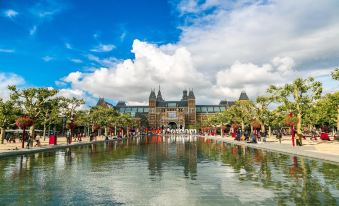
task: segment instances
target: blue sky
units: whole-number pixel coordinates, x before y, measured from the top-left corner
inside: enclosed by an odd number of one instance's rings
[[[180,32],[176,27],[176,20],[173,16],[170,3],[166,1],[153,0],[141,1],[130,0],[118,1],[37,1],[5,1],[0,5],[2,15],[0,19],[0,24],[2,28],[0,32],[0,48],[14,52],[0,52],[1,63],[0,68],[2,72],[12,72],[25,77],[26,83],[38,86],[50,86],[56,80],[68,74],[76,68],[85,69],[93,63],[87,60],[86,56],[91,54],[101,57],[113,56],[118,59],[134,57],[130,51],[133,40],[138,39],[162,44],[177,41]],[[100,45],[107,45],[107,52],[93,51],[97,46],[100,51]],[[18,13],[13,18],[5,15],[10,9]]]
[[[16,84],[21,87],[36,86],[47,86],[60,89],[62,95],[84,98],[91,104],[99,97],[105,97],[111,101],[124,100],[132,104],[146,104],[150,89],[162,85],[164,99],[179,99],[183,89],[194,88],[199,103],[217,103],[221,99],[236,99],[242,90],[246,91],[251,98],[261,95],[270,84],[283,84],[291,81],[296,77],[314,76],[324,84],[325,92],[335,92],[339,85],[328,76],[332,70],[339,65],[339,2],[335,0],[326,0],[319,2],[303,0],[296,2],[292,0],[281,1],[275,0],[101,0],[94,1],[65,0],[1,0],[0,8],[0,97],[7,97],[6,84]]]

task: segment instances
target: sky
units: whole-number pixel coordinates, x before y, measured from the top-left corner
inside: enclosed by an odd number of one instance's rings
[[[34,87],[52,87],[60,90],[62,96],[84,98],[89,106],[95,104],[98,97],[104,97],[113,104],[120,99],[126,101],[131,105],[140,105],[147,104],[150,90],[161,86],[164,100],[180,100],[183,89],[193,89],[199,104],[217,104],[221,99],[236,100],[244,89],[253,100],[257,95],[263,95],[270,84],[283,85],[298,77],[313,76],[323,83],[325,93],[338,90],[339,84],[330,78],[330,72],[339,66],[339,1],[335,0],[314,1],[310,0],[238,0],[95,0],[0,0],[0,97],[8,98],[7,85],[16,84],[19,88]]]

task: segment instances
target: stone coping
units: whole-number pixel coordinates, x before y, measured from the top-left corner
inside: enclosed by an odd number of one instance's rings
[[[306,146],[296,147],[298,146],[293,147],[289,145],[276,143],[274,142],[266,142],[264,143],[260,142],[256,144],[244,142],[245,141],[238,141],[231,139],[224,138],[213,136],[203,136],[199,135],[198,137],[203,138],[207,138],[212,140],[221,141],[229,144],[236,145],[241,145],[253,148],[260,149],[272,152],[277,152],[282,154],[293,155],[304,157],[311,159],[319,160],[333,164],[339,165],[339,155],[329,154],[327,154],[319,152],[307,151],[303,149]]]
[[[54,151],[62,149],[76,147],[90,145],[95,144],[99,143],[97,144],[108,142],[118,141],[118,139],[110,139],[108,140],[100,140],[89,142],[78,142],[70,144],[53,145],[49,145],[40,147],[33,147],[30,149],[8,150],[10,151],[2,152],[0,154],[0,160],[3,158],[14,156],[24,155],[29,154],[45,152],[50,151]]]

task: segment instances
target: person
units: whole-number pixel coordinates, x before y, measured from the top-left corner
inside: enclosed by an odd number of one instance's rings
[[[29,149],[31,139],[29,135],[29,134],[26,133],[25,136],[26,136],[25,139],[27,143],[26,146],[27,149]]]
[[[241,135],[242,137],[242,133],[241,128],[238,128],[237,133],[236,140],[239,141],[240,141]]]
[[[280,144],[281,144],[282,137],[282,133],[281,129],[278,129],[277,131],[276,138],[278,139]]]
[[[37,134],[36,135],[35,140],[36,142],[35,147],[40,147],[41,146],[40,142],[40,139],[41,137],[39,133]]]
[[[250,131],[247,129],[246,128],[244,134],[245,138],[245,141],[249,141]]]
[[[257,141],[256,136],[254,130],[253,133],[252,131],[250,135],[251,137],[251,141],[247,141],[247,143],[255,143],[256,145]]]

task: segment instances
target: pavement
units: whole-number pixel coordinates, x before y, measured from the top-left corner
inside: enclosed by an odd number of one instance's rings
[[[89,141],[89,137],[84,137],[83,136],[82,141],[73,141],[72,144],[67,144],[66,138],[64,137],[58,137],[57,140],[58,145],[49,145],[49,139],[45,137],[45,141],[42,137],[40,140],[42,145],[38,146],[34,146],[37,143],[33,143],[33,147],[27,148],[26,147],[26,142],[25,144],[25,148],[22,148],[21,142],[20,141],[16,141],[16,143],[7,143],[5,139],[4,144],[0,144],[0,158],[5,157],[19,155],[33,153],[41,152],[59,149],[71,147],[81,146],[86,145],[104,142],[104,138],[103,136],[99,136],[93,141]]]
[[[311,140],[308,138],[307,140],[303,140],[303,146],[299,147],[297,146],[293,147],[292,145],[291,136],[284,136],[281,143],[274,137],[267,138],[267,142],[258,142],[257,144],[249,143],[242,141],[235,141],[232,137],[210,136],[199,136],[201,137],[212,140],[225,142],[230,144],[239,145],[244,145],[248,147],[256,148],[265,150],[272,151],[284,154],[301,156],[313,159],[321,160],[336,164],[339,164],[339,141],[324,141],[319,139],[317,140]]]

